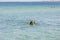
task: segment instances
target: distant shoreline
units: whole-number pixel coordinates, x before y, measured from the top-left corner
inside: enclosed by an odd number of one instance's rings
[[[60,1],[27,1],[23,2],[24,1],[18,1],[21,3],[27,3],[25,2],[30,3],[35,3],[33,2],[37,3],[38,2],[38,3],[45,2],[55,2],[53,3],[57,2],[55,3],[59,2],[60,2]],[[19,2],[17,1],[4,1],[5,3],[8,2],[6,3],[11,2]],[[1,2],[3,2],[2,0]]]
[[[16,3],[43,3],[41,2],[47,3],[45,2],[52,3],[52,2],[55,3],[59,3],[60,1],[38,1],[40,2],[36,1],[32,1],[28,2],[29,1],[25,2],[22,2],[18,1],[20,2],[16,1],[8,1],[4,2],[0,2],[1,3],[11,3],[9,2]]]

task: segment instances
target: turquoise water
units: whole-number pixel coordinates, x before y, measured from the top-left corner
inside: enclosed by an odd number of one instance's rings
[[[60,40],[60,6],[59,6],[51,5],[53,6],[49,5],[22,5],[8,6],[4,5],[4,6],[0,6],[0,40]],[[29,23],[31,20],[35,20],[36,21],[36,25],[30,26]],[[0,4],[1,5],[1,2]]]

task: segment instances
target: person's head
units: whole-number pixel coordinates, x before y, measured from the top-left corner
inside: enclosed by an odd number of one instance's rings
[[[35,23],[35,21],[33,19],[31,22],[30,20],[30,25],[34,25]]]

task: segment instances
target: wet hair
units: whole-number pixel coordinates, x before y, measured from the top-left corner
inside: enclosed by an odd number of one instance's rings
[[[35,21],[30,21],[30,25],[34,25],[35,23]]]
[[[32,21],[31,20],[30,25],[33,25]]]

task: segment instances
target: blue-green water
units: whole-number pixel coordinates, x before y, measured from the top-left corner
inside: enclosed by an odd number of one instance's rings
[[[59,3],[57,2],[58,4],[55,3],[47,3],[49,4],[45,3],[47,4],[44,3],[39,5],[39,3],[32,3],[26,4],[22,3],[24,4],[18,3],[5,3],[5,6],[4,3],[0,3],[0,40],[60,40],[60,5],[58,5]],[[29,23],[31,20],[35,20],[36,21],[36,25],[30,26]],[[16,5],[17,4],[19,5]]]

